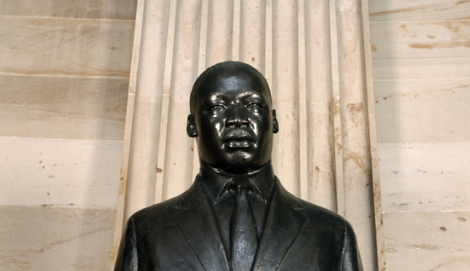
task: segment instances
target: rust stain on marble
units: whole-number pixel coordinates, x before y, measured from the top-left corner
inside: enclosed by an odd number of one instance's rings
[[[341,154],[342,150],[342,146],[341,135],[340,131],[338,127],[336,127],[335,130],[334,136],[335,140],[335,144],[337,151],[338,154]]]
[[[446,21],[448,22],[445,22],[446,26],[446,28],[452,31],[453,32],[458,32],[460,30],[460,26],[454,27],[453,27],[451,22],[450,21]]]
[[[349,111],[352,112],[363,112],[364,108],[363,110],[363,103],[358,103],[352,104],[352,103],[347,105]]]
[[[127,170],[121,168],[120,177],[120,179],[118,191],[118,196],[120,197],[124,197],[126,192],[127,182]]]
[[[334,115],[339,115],[340,113],[340,104],[339,100],[336,100],[336,98],[333,102],[333,109]]]
[[[448,48],[465,47],[470,48],[470,41],[465,41],[467,42],[452,42],[432,43],[414,43],[407,45],[411,48],[416,49],[432,49],[439,48],[443,49]]]
[[[462,1],[458,1],[456,4],[456,6],[464,4],[470,3],[470,0],[460,0]]]
[[[352,104],[347,104],[348,116],[350,121],[357,127],[362,126],[364,123],[364,104],[362,103],[350,103]]]
[[[417,99],[419,95],[428,94],[430,94],[439,91],[450,92],[455,93],[456,90],[460,89],[464,89],[470,87],[470,84],[461,84],[459,85],[458,85],[448,89],[442,89],[427,91],[418,93],[414,92],[399,94],[394,94],[386,96],[380,97],[376,97],[377,99],[380,98],[386,100],[393,97],[400,96],[405,97],[410,95],[414,95],[414,98]],[[375,102],[378,103],[378,101]]]
[[[444,21],[430,22],[430,23],[435,25],[444,27],[452,32],[456,33],[460,32],[460,31],[462,27],[465,28],[470,27],[470,23],[469,21],[465,21],[461,19],[459,20],[461,21]]]
[[[368,173],[368,169],[364,160],[365,160],[364,157],[352,152],[350,153],[348,153],[345,158],[345,162],[349,161],[350,160],[360,168],[364,173]]]
[[[373,13],[370,14],[370,17],[376,17],[384,15],[400,13],[403,13],[417,11],[425,9],[427,9],[431,6],[427,5],[429,6],[420,6],[407,8],[391,10],[379,12]]]
[[[378,186],[376,181],[374,180],[373,181],[374,188],[373,189],[374,210],[376,218],[376,220],[377,221],[377,216],[381,217],[380,218],[380,222],[379,220],[378,223],[376,221],[376,231],[378,232],[383,226],[383,217],[382,210],[381,205],[382,207],[381,195],[381,191],[378,189],[377,188]]]
[[[373,44],[371,44],[371,48],[372,52],[376,52],[377,51],[377,47]]]
[[[443,268],[441,268],[448,265],[452,265],[458,262],[460,262],[464,263],[468,262],[468,257],[463,257],[459,258],[453,257],[452,258],[450,261],[441,263],[437,266],[428,271],[448,270]],[[451,269],[454,270],[456,269]]]

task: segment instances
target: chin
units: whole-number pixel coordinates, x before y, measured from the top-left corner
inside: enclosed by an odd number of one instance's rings
[[[246,173],[253,166],[253,162],[248,155],[242,154],[234,154],[236,155],[232,155],[229,159],[228,158],[224,164],[226,165],[225,170],[226,171],[230,173]]]

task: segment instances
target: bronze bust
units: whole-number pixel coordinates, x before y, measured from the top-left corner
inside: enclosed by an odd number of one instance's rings
[[[179,196],[136,212],[128,221],[126,231],[122,241],[115,270],[135,271],[160,270],[210,270],[214,271],[285,270],[293,271],[298,270],[353,271],[362,269],[354,233],[347,221],[334,213],[293,196],[283,188],[279,180],[275,177],[271,163],[273,136],[279,129],[268,84],[261,73],[248,64],[230,61],[217,64],[209,68],[200,75],[193,86],[190,99],[191,113],[188,117],[187,134],[195,138],[198,146],[201,169],[193,184],[186,192]]]

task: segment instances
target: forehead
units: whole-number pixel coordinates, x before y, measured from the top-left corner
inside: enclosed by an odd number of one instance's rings
[[[215,96],[228,96],[233,97],[242,95],[257,95],[269,101],[270,101],[270,94],[269,89],[263,77],[256,72],[245,69],[232,69],[228,70],[223,70],[215,72],[206,78],[198,90],[196,97],[199,99],[209,98]]]

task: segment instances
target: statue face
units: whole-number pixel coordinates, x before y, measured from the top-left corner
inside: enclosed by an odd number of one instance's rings
[[[268,163],[271,158],[273,132],[277,132],[277,121],[274,116],[268,87],[259,75],[249,69],[238,69],[234,70],[220,70],[209,76],[201,86],[196,94],[194,101],[194,115],[188,118],[188,134],[196,137],[202,167],[207,164],[213,167],[234,174],[246,173],[257,169]],[[192,128],[194,133],[189,133]]]

